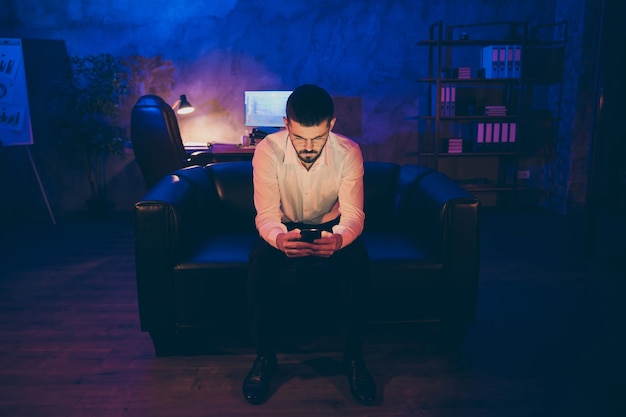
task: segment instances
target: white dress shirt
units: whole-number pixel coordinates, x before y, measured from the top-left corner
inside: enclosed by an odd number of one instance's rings
[[[335,219],[340,215],[340,223],[331,229],[342,236],[342,247],[349,245],[362,233],[364,224],[363,199],[363,157],[358,144],[344,136],[331,132],[327,141],[319,157],[308,171],[302,164],[288,136],[288,130],[282,130],[264,138],[256,147],[253,158],[254,203],[257,212],[255,223],[261,237],[277,249],[276,236],[288,230],[282,222],[300,222],[310,224],[321,224]]]

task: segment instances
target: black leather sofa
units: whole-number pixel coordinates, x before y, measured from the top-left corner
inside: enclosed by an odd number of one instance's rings
[[[135,205],[136,271],[139,311],[142,331],[150,332],[157,357],[180,353],[180,336],[198,332],[209,338],[219,329],[246,335],[245,287],[248,253],[255,238],[252,173],[250,161],[238,161],[183,168],[165,176]],[[443,174],[421,166],[366,161],[364,178],[366,223],[363,236],[371,258],[374,296],[371,313],[371,323],[437,322],[451,329],[451,333],[460,336],[464,328],[475,320],[479,268],[479,226],[480,204],[476,198]]]

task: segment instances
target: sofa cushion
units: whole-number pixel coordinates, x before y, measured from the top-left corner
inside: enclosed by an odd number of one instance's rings
[[[209,235],[196,245],[190,253],[175,266],[175,271],[199,269],[228,268],[247,268],[248,256],[249,252],[255,241],[256,237],[256,233],[237,232],[235,233],[222,233]]]
[[[426,265],[429,267],[434,267],[433,261],[434,257],[432,253],[421,246],[419,242],[407,235],[400,232],[390,231],[368,231],[362,235],[364,241],[369,253],[370,259],[373,264],[393,264],[401,267],[413,265],[417,266]],[[437,265],[442,266],[439,262]]]
[[[237,232],[239,233],[221,233],[207,236],[183,259],[174,267],[174,271],[201,270],[220,268],[240,268],[247,269],[248,255],[257,237],[255,233]],[[412,266],[418,268],[425,267],[431,269],[441,268],[441,263],[433,262],[434,256],[430,251],[421,246],[416,240],[402,233],[393,231],[386,232],[380,231],[364,232],[362,236],[369,253],[371,262],[375,266],[397,266],[401,268]]]
[[[257,237],[255,233],[240,233],[217,233],[206,237],[180,262],[174,267],[174,296],[177,301],[177,323],[182,326],[192,326],[202,322],[204,317],[229,317],[228,321],[220,320],[215,321],[228,323],[233,320],[245,322],[245,304],[248,255]],[[441,309],[433,305],[432,295],[442,284],[439,279],[442,266],[441,262],[433,262],[433,256],[416,241],[399,232],[365,232],[362,237],[370,255],[372,267],[372,285],[377,296],[371,308],[375,321],[394,321],[400,318],[412,318],[423,317],[426,311],[436,312]]]

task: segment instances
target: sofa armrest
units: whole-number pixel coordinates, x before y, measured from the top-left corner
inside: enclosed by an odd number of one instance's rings
[[[204,167],[194,166],[173,173],[165,177],[149,190],[145,196],[135,204],[134,214],[135,226],[135,258],[138,299],[141,327],[143,331],[150,331],[167,323],[174,327],[174,319],[172,285],[172,267],[177,263],[187,247],[197,241],[202,234],[206,232],[204,225],[209,222],[203,221],[208,214],[207,191],[208,181],[203,183]]]
[[[417,233],[421,234],[423,240],[440,258],[443,264],[448,286],[450,307],[444,310],[449,312],[451,321],[470,323],[475,319],[480,257],[479,233],[480,223],[480,204],[478,199],[444,174],[437,172],[433,172],[420,178],[413,188],[411,200],[412,214],[416,223]]]

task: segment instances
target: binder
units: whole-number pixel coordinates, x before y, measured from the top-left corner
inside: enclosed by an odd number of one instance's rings
[[[509,123],[505,122],[503,122],[501,128],[501,143],[506,144],[508,144],[509,140],[508,138],[509,132]]]
[[[487,148],[491,146],[493,142],[493,123],[485,123],[485,136],[484,141]]]
[[[501,124],[499,123],[494,123],[493,126],[493,144],[496,145],[500,143],[500,137],[501,133],[500,132],[501,128]]]
[[[477,124],[477,133],[476,138],[477,150],[481,152],[484,146],[485,136],[485,124],[481,122]]]
[[[445,108],[446,102],[446,89],[445,85],[442,85],[440,89],[440,101],[439,106],[440,112],[440,116],[446,116],[446,106]]]
[[[506,70],[507,68],[507,62],[506,64],[507,56],[507,46],[500,46],[498,49],[498,70],[496,78],[506,78],[507,76]]]
[[[508,142],[511,144],[512,144],[516,142],[516,124],[515,122],[511,122],[509,128]]]
[[[497,78],[497,75],[499,67],[498,63],[499,55],[499,51],[497,46],[487,46],[482,48],[482,66],[485,71],[485,78]]]
[[[450,116],[455,116],[456,114],[456,108],[455,104],[456,98],[456,86],[451,84],[450,89],[450,104],[449,102],[450,108]]]
[[[516,45],[509,45],[507,48],[507,78],[515,78],[514,71],[514,67],[515,51]]]
[[[521,45],[516,45],[514,52],[514,61],[513,65],[514,77],[518,78],[521,77],[521,64],[522,54]]]

